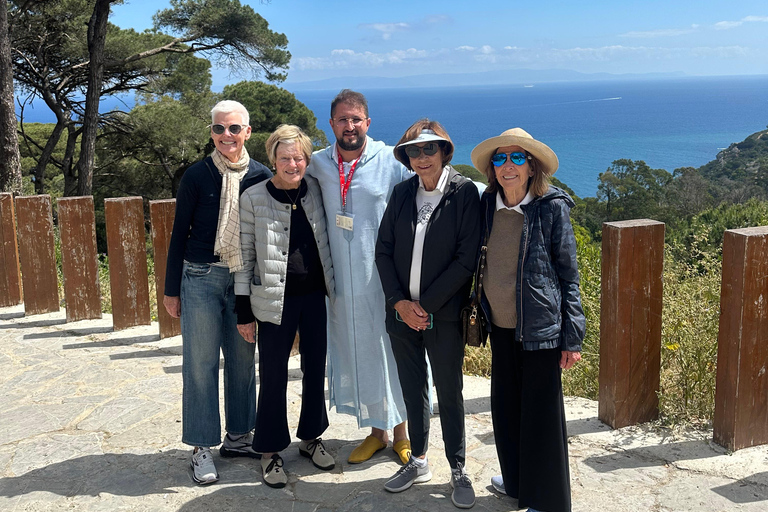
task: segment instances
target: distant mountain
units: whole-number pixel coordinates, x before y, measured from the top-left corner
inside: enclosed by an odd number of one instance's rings
[[[491,85],[516,84],[530,84],[567,81],[648,80],[654,80],[666,78],[678,78],[688,76],[683,73],[614,74],[608,73],[584,73],[567,70],[556,70],[510,69],[484,73],[453,73],[426,75],[414,75],[396,78],[369,76],[355,76],[335,77],[322,80],[294,82],[289,79],[283,86],[292,91],[309,90],[337,90],[342,88],[367,89],[423,87]]]

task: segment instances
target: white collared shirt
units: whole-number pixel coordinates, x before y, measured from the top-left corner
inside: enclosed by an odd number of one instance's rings
[[[533,195],[528,191],[526,195],[523,199],[519,204],[512,207],[509,207],[505,205],[501,191],[498,190],[496,200],[496,211],[503,209],[513,210],[521,214],[524,213],[520,207],[529,203],[534,199]]]
[[[421,274],[423,255],[423,250],[427,225],[433,213],[443,196],[448,184],[449,168],[445,166],[434,190],[430,191],[425,190],[421,177],[418,178],[419,182],[419,186],[416,196],[416,206],[417,214],[411,267],[410,271],[409,290],[412,300],[416,301],[420,299]]]

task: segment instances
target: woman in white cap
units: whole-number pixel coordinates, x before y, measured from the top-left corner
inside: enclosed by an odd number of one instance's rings
[[[528,507],[529,512],[569,512],[571,508],[566,426],[560,371],[571,368],[579,359],[585,328],[585,320],[580,298],[575,239],[569,215],[573,201],[563,190],[550,185],[548,178],[558,169],[558,159],[551,149],[520,128],[513,128],[478,144],[470,154],[474,166],[488,177],[489,185],[481,198],[482,224],[486,262],[480,286],[482,308],[490,334],[492,350],[491,405],[496,446],[502,474],[492,478],[491,483],[496,490],[517,499],[519,508]]]
[[[461,310],[468,299],[479,240],[480,227],[478,191],[472,181],[462,176],[449,165],[453,152],[453,144],[440,123],[423,119],[409,127],[394,150],[397,159],[417,175],[395,186],[380,225],[375,255],[387,305],[386,321],[406,406],[412,451],[410,459],[384,486],[388,492],[402,492],[413,484],[429,481],[432,477],[426,457],[429,433],[428,353],[439,402],[445,453],[451,468],[452,501],[458,508],[471,508],[475,501],[472,484],[465,470],[465,441],[462,368],[464,349],[459,319]]]

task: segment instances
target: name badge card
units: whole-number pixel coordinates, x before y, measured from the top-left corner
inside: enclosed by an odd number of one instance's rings
[[[353,231],[353,214],[341,212],[336,213],[336,226],[344,230],[349,231]]]

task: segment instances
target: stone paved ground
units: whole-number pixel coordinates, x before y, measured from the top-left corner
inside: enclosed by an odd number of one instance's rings
[[[261,483],[261,471],[257,461],[215,458],[222,480],[206,488],[193,484],[188,467],[189,449],[180,443],[181,338],[158,340],[156,325],[112,332],[110,318],[66,324],[63,312],[24,318],[22,306],[0,309],[0,485],[0,510],[183,510],[243,510],[307,512],[332,511],[450,511],[449,469],[443,457],[438,415],[433,417],[430,454],[434,477],[431,481],[394,496],[382,490],[383,482],[400,467],[391,448],[383,451],[368,462],[354,467],[344,462],[352,449],[365,435],[350,417],[332,413],[326,437],[328,450],[337,457],[337,466],[332,472],[321,472],[298,454],[296,441],[283,455],[291,480],[284,490],[272,490]],[[768,446],[747,449],[731,454],[711,442],[711,432],[674,432],[643,426],[612,431],[597,420],[597,402],[568,397],[567,405],[574,511],[768,511]],[[478,511],[517,510],[517,501],[491,492],[489,478],[498,472],[489,408],[489,381],[468,376],[465,380],[468,469],[474,478]],[[300,388],[298,360],[292,359],[288,400],[291,428],[296,427]]]

